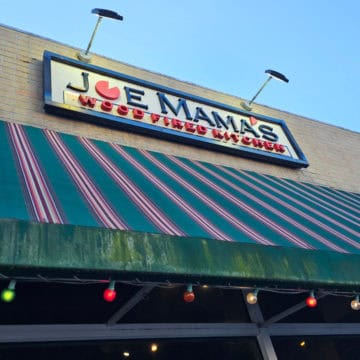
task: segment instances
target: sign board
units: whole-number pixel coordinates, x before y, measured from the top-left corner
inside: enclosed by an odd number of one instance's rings
[[[296,168],[307,167],[308,162],[291,134],[284,121],[249,112],[218,102],[183,92],[147,81],[51,53],[46,51],[44,55],[44,98],[46,111],[98,124],[171,140],[268,162]]]

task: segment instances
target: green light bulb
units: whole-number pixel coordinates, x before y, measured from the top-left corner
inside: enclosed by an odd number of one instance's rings
[[[12,302],[14,300],[15,296],[15,291],[12,289],[7,289],[9,288],[2,290],[1,297],[2,301],[7,302]]]

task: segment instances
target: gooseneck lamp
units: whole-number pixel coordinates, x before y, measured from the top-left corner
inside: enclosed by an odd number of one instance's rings
[[[262,91],[272,78],[276,79],[283,82],[288,83],[289,81],[286,77],[286,76],[276,71],[268,69],[264,72],[269,75],[268,76],[268,77],[260,88],[257,92],[252,98],[249,102],[244,101],[240,104],[245,110],[250,111],[252,110],[252,104],[257,97]]]
[[[84,62],[88,63],[91,59],[91,55],[89,55],[89,52],[93,42],[96,33],[102,20],[104,17],[109,18],[116,20],[123,20],[123,17],[114,11],[103,9],[96,8],[92,10],[92,13],[97,14],[98,18],[87,48],[84,52],[79,52],[77,55],[78,59]]]

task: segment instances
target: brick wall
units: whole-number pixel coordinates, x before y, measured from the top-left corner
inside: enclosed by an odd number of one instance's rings
[[[0,119],[43,128],[48,128],[62,132],[115,142],[123,144],[172,154],[259,172],[286,178],[320,184],[349,191],[360,192],[360,133],[354,132],[254,103],[253,112],[285,120],[294,137],[307,157],[310,164],[309,168],[296,170],[246,159],[235,156],[142,136],[66,119],[45,113],[43,109],[42,60],[44,49],[75,59],[78,50],[54,41],[6,27],[0,25]],[[106,58],[93,55],[92,63],[99,66],[164,85],[176,89],[237,107],[242,99],[222,93],[137,68]]]

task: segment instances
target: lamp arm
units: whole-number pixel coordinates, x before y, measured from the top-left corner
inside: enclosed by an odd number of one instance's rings
[[[88,55],[88,53],[91,47],[96,33],[103,17],[101,16],[99,16],[93,32],[91,37],[89,43],[85,52],[85,55]]]
[[[261,92],[267,84],[271,79],[273,77],[269,76],[257,92],[249,102],[248,104],[251,105],[253,102]]]

